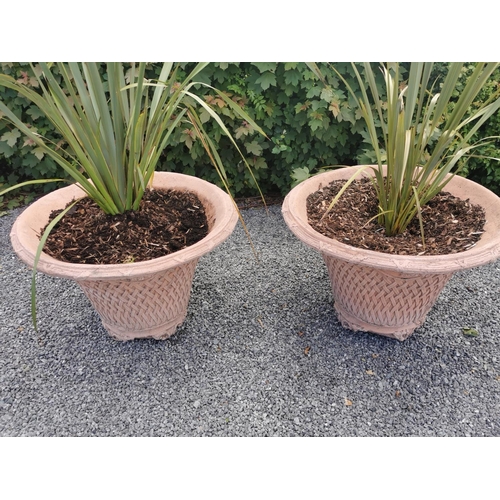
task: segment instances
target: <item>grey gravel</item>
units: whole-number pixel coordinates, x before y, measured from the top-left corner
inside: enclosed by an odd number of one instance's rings
[[[0,353],[0,436],[500,436],[500,262],[454,275],[422,326],[404,343],[367,333],[356,333],[342,328],[334,313],[326,269],[319,254],[305,246],[290,233],[283,220],[279,206],[273,206],[267,216],[263,209],[247,209],[243,213],[261,261],[256,262],[241,225],[222,246],[201,259],[195,276],[187,320],[168,341],[145,340],[120,343],[109,337],[83,293],[75,283],[39,274],[37,279],[39,332],[33,330],[30,315],[30,271],[14,256],[8,235],[20,208],[0,218],[0,330],[2,342]],[[478,337],[465,336],[463,327],[476,328]]]

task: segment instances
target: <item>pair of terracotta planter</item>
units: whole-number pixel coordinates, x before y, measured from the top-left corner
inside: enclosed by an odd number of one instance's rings
[[[453,255],[409,257],[385,254],[351,247],[317,233],[307,222],[306,199],[312,193],[336,179],[348,179],[358,167],[349,167],[312,177],[292,190],[284,200],[283,216],[291,231],[301,240],[321,253],[328,268],[337,313],[342,324],[353,330],[369,331],[404,341],[422,323],[441,291],[454,272],[482,265],[495,260],[500,256],[500,198],[482,186],[461,177],[455,177],[446,188],[452,194],[484,207],[487,221],[481,240],[471,250]],[[59,261],[42,252],[38,269],[46,274],[76,280],[101,317],[104,326],[111,335],[120,340],[151,337],[157,339],[168,338],[185,319],[196,265],[200,257],[220,244],[232,233],[238,219],[233,200],[219,188],[198,178],[179,174],[158,172],[154,178],[154,188],[171,188],[195,192],[203,202],[209,222],[210,233],[196,244],[170,255],[144,262],[114,265],[71,264]],[[71,199],[84,197],[84,193],[75,185],[51,193],[30,206],[19,217],[12,228],[11,239],[15,252],[28,266],[33,266],[38,240],[37,234],[46,224],[52,211],[64,207]]]

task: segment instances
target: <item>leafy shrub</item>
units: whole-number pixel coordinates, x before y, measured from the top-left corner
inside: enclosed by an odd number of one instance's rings
[[[483,139],[483,145],[480,145],[475,152],[468,160],[463,169],[463,174],[472,180],[486,187],[500,196],[500,162],[492,158],[500,158],[500,113],[496,113],[487,121],[473,137],[471,143]],[[500,69],[497,69],[488,83],[482,90],[478,97],[480,101],[489,99],[500,88]],[[468,67],[464,77],[471,73],[471,68]],[[465,129],[470,129],[470,126]]]
[[[352,111],[346,95],[340,91],[326,96],[322,87],[304,63],[211,63],[199,76],[200,81],[216,86],[237,102],[244,105],[247,112],[264,130],[269,138],[257,135],[249,124],[237,119],[232,110],[210,90],[204,92],[204,99],[219,108],[231,133],[236,137],[247,160],[254,168],[255,177],[264,192],[279,191],[286,193],[290,187],[294,170],[312,172],[326,165],[354,164],[360,151],[362,122]],[[52,177],[64,177],[64,172],[38,148],[5,122],[0,122],[0,160],[2,167],[0,182],[12,184],[23,180]],[[218,177],[209,164],[195,131],[186,127],[173,136],[171,146],[162,158],[160,169],[187,173],[220,184]],[[233,195],[253,195],[257,193],[254,182],[237,153],[230,145],[229,139],[199,110],[212,139],[218,144],[221,157],[225,163]],[[0,88],[0,97],[29,125],[35,127],[60,147],[64,146],[50,128],[50,124],[34,106],[8,89]],[[2,63],[1,71],[29,83],[33,80],[28,63]],[[158,77],[160,65],[151,64],[147,77],[152,78]],[[183,63],[185,74],[192,68],[193,63]],[[54,187],[45,185],[45,191]]]
[[[0,119],[0,185],[14,185],[24,180],[61,177],[65,174],[58,165],[38,148],[34,142],[25,137],[7,122]],[[8,104],[15,114],[41,134],[46,136],[57,145],[59,140],[50,123],[43,115],[37,107],[14,91],[0,86],[0,99]],[[36,88],[37,82],[28,63],[0,63],[1,72],[7,74]],[[47,192],[57,187],[53,184],[46,184],[33,189],[24,189],[25,194],[33,193],[28,199],[32,199],[34,189]],[[19,203],[19,197],[17,193],[15,198],[7,207],[11,208]]]
[[[255,136],[248,124],[234,121],[233,128],[234,135],[242,141],[248,160],[255,168],[256,179],[264,191],[278,190],[286,194],[292,184],[328,166],[355,164],[363,153],[363,122],[360,114],[355,112],[352,100],[338,86],[338,80],[327,65],[321,65],[327,74],[331,74],[333,91],[326,91],[305,63],[267,63],[215,63],[204,69],[207,84],[214,81],[219,89],[224,89],[237,99],[246,103],[247,111],[266,132],[268,139]],[[234,157],[233,188],[236,194],[251,194],[254,190],[253,180],[245,176],[238,158]],[[191,132],[186,130],[188,145],[191,149],[190,173],[204,177],[204,166],[193,157],[199,155],[193,144]],[[167,163],[167,168],[175,168],[186,158],[181,150],[171,150]],[[347,63],[336,63],[337,67],[346,72],[347,78],[355,84],[354,74]],[[226,150],[224,137],[216,137],[222,152]]]

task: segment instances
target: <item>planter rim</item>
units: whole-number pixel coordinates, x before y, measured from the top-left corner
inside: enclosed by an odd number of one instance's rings
[[[217,186],[194,176],[170,172],[154,172],[153,187],[157,189],[175,189],[195,192],[203,202],[212,206],[214,217],[213,225],[208,235],[198,242],[184,249],[165,256],[141,262],[122,264],[76,264],[60,261],[42,251],[37,269],[45,274],[82,281],[89,279],[124,279],[145,277],[161,269],[165,270],[199,258],[210,251],[230,236],[238,220],[238,214],[234,203],[230,196]],[[16,219],[10,234],[13,247],[18,257],[30,267],[33,267],[39,239],[37,235],[47,222],[51,211],[61,209],[74,199],[80,199],[86,196],[82,189],[74,184],[70,186],[58,189],[44,196],[26,208]]]
[[[304,181],[291,190],[285,198],[282,208],[283,216],[288,227],[301,241],[324,254],[330,255],[342,260],[390,271],[418,274],[425,273],[450,273],[479,266],[494,261],[500,257],[500,198],[486,188],[468,179],[456,176],[445,186],[444,190],[456,196],[482,206],[486,214],[486,222],[483,235],[474,247],[466,251],[453,254],[421,256],[411,256],[395,255],[353,247],[341,242],[327,237],[314,230],[307,222],[306,201],[309,195],[335,180],[349,178],[364,165],[344,167],[314,176]],[[370,168],[361,173],[359,178],[370,176]],[[377,165],[369,165],[375,169],[379,169]]]

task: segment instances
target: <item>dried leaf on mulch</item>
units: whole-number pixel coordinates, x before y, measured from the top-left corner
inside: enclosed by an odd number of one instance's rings
[[[462,333],[467,336],[476,337],[480,334],[479,333],[476,329],[472,328],[465,327],[463,328],[462,329]]]

